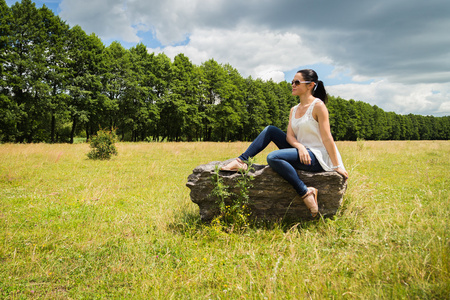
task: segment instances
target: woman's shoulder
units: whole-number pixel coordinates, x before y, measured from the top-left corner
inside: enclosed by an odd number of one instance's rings
[[[321,99],[317,98],[316,98],[314,102],[315,102],[314,105],[314,109],[318,108],[320,110],[327,110],[327,108],[325,104]]]
[[[290,112],[290,113],[294,112],[297,108],[299,104],[294,105],[296,106],[291,107]]]
[[[324,102],[318,98],[316,98],[315,104],[313,110],[313,117],[318,121],[320,120],[319,115],[326,117],[328,117],[328,110]]]

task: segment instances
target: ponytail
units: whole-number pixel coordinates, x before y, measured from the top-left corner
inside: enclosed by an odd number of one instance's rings
[[[321,99],[326,105],[328,101],[328,97],[323,83],[321,80],[318,80],[314,89],[313,96],[320,99]]]

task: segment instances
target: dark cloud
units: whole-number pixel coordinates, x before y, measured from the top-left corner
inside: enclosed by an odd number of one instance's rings
[[[450,82],[450,75],[446,71],[450,70],[450,35],[448,31],[450,27],[450,1],[396,0],[379,0],[375,1],[329,1],[325,5],[324,1],[263,1],[256,5],[245,5],[238,7],[228,6],[227,14],[234,10],[241,12],[233,19],[234,23],[249,22],[260,27],[299,33],[307,42],[311,43],[313,49],[332,59],[336,65],[348,67],[355,74],[371,77],[381,77],[404,83],[429,82]],[[223,15],[221,11],[217,11],[216,19]],[[211,26],[219,24],[211,22]]]
[[[450,76],[445,71],[450,69],[449,49],[450,45],[450,36],[447,31],[450,26],[450,1],[445,0],[437,1],[410,0],[344,1],[271,1],[267,0],[253,1],[192,1],[188,3],[175,1],[162,2],[132,0],[127,7],[142,19],[152,22],[160,39],[168,43],[181,38],[198,27],[202,27],[230,29],[242,25],[249,25],[255,28],[297,33],[316,51],[333,60],[334,64],[351,70],[354,74],[371,77],[381,77],[404,83],[427,82],[449,82]]]

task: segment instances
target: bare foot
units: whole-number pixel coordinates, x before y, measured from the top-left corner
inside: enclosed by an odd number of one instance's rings
[[[303,196],[303,200],[306,206],[307,206],[311,213],[311,215],[314,219],[318,214],[319,212],[318,208],[318,204],[317,200],[318,190],[312,187],[308,187],[308,192]]]
[[[237,171],[241,170],[241,169],[245,171],[248,167],[246,163],[242,162],[242,160],[238,158],[236,159],[235,159],[220,169],[222,171]]]

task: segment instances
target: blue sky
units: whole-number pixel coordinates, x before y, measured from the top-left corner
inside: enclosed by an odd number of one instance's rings
[[[278,81],[291,80],[297,70],[305,68],[314,68],[325,83],[329,94],[347,99],[360,100],[400,114],[408,113],[439,116],[450,115],[450,34],[450,0],[396,0],[358,1],[342,0],[338,1],[270,0],[103,0],[35,0],[36,6],[41,7],[44,3],[71,26],[79,25],[89,34],[93,32],[107,45],[116,40],[127,48],[141,42],[147,46],[149,51],[157,53],[163,52],[172,58],[179,53],[184,53],[196,66],[212,58],[221,63],[228,63],[238,70],[242,76]],[[6,0],[9,6],[17,1]]]

